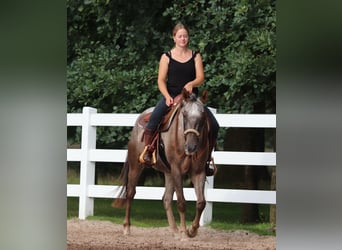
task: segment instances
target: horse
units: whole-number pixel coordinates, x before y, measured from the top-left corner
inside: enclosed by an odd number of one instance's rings
[[[166,132],[159,132],[159,145],[157,148],[157,157],[156,163],[152,167],[164,173],[165,181],[165,190],[162,198],[163,204],[167,217],[169,226],[176,235],[181,235],[182,238],[195,237],[198,231],[200,218],[206,204],[204,193],[204,187],[206,179],[205,169],[205,165],[209,155],[208,135],[209,135],[210,126],[204,104],[207,98],[207,92],[205,91],[202,97],[198,97],[194,94],[183,90],[181,100],[177,105],[175,110],[173,120]],[[112,204],[112,206],[122,208],[126,207],[126,212],[123,224],[123,233],[129,236],[131,223],[130,219],[131,205],[136,192],[136,187],[139,177],[146,166],[138,161],[140,153],[144,150],[144,143],[142,139],[144,128],[137,122],[152,111],[153,107],[146,110],[140,114],[133,128],[128,145],[128,152],[120,177],[122,183],[121,188],[121,192]],[[197,197],[196,206],[196,213],[191,226],[188,230],[185,221],[186,203],[183,191],[183,179],[187,176],[190,178]],[[173,193],[176,192],[177,198],[177,207],[180,218],[180,225],[178,229],[176,224],[172,209]]]

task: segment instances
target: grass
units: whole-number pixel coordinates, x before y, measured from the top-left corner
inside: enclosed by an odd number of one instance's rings
[[[239,223],[241,208],[241,204],[219,203],[214,203],[213,208],[213,217],[212,222],[209,226],[216,229],[225,230],[245,230],[254,232],[260,235],[276,235],[270,228],[273,226],[269,223],[265,222],[254,224],[243,224]],[[168,226],[166,215],[163,206],[162,201],[134,200],[133,202],[131,214],[131,224],[140,227],[164,227]],[[111,206],[113,199],[95,199],[94,206],[94,216],[90,216],[86,219],[95,220],[103,220],[110,221],[117,224],[121,224],[123,221],[125,213],[125,209],[119,209]],[[78,198],[72,197],[68,197],[68,218],[73,218],[78,216]],[[195,214],[195,202],[191,201],[187,201],[187,224],[191,226],[191,221]],[[268,214],[268,205],[260,206],[261,215],[262,213]],[[179,216],[175,204],[173,208],[176,221],[179,222]]]

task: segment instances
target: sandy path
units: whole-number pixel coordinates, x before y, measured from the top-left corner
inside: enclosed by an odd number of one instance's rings
[[[212,229],[208,227],[200,227],[197,237],[184,240],[178,239],[171,233],[169,229],[165,227],[157,228],[143,228],[131,226],[131,236],[124,236],[122,232],[122,225],[115,224],[107,221],[100,221],[71,219],[67,223],[67,238],[68,250],[85,249],[89,250],[102,249],[192,249],[216,249],[239,250],[276,250],[276,237],[272,236],[260,236],[256,234],[242,230],[230,231],[224,231]]]

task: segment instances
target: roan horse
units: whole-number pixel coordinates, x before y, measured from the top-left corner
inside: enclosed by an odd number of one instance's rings
[[[207,97],[207,92],[204,93],[201,99],[192,94],[182,91],[182,97],[172,122],[167,131],[159,134],[159,139],[163,149],[159,147],[157,151],[157,163],[152,167],[165,173],[165,191],[162,199],[169,225],[173,232],[179,234],[184,238],[196,236],[199,225],[200,218],[206,204],[204,193],[204,187],[206,179],[205,169],[205,165],[209,155],[208,134],[210,128],[203,102],[205,102]],[[132,131],[130,140],[128,144],[128,153],[120,176],[122,183],[121,191],[117,199],[111,204],[115,207],[126,207],[126,213],[123,224],[124,230],[124,234],[130,234],[130,214],[132,201],[136,192],[136,187],[139,178],[144,168],[143,164],[139,163],[139,154],[144,150],[144,144],[142,138],[144,130],[138,123],[139,119],[146,114],[151,112],[151,108],[144,111],[138,118]],[[183,178],[188,175],[192,182],[197,197],[196,208],[196,213],[191,227],[187,230],[185,219],[186,206],[183,191]],[[177,227],[172,209],[173,193],[176,192],[177,198],[177,206],[180,217],[180,228]],[[164,151],[164,157],[160,157],[161,151]]]

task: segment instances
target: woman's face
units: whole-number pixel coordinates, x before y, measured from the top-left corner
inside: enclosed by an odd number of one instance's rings
[[[180,47],[186,47],[188,43],[189,39],[188,32],[184,29],[179,29],[176,33],[173,38],[176,45]]]

